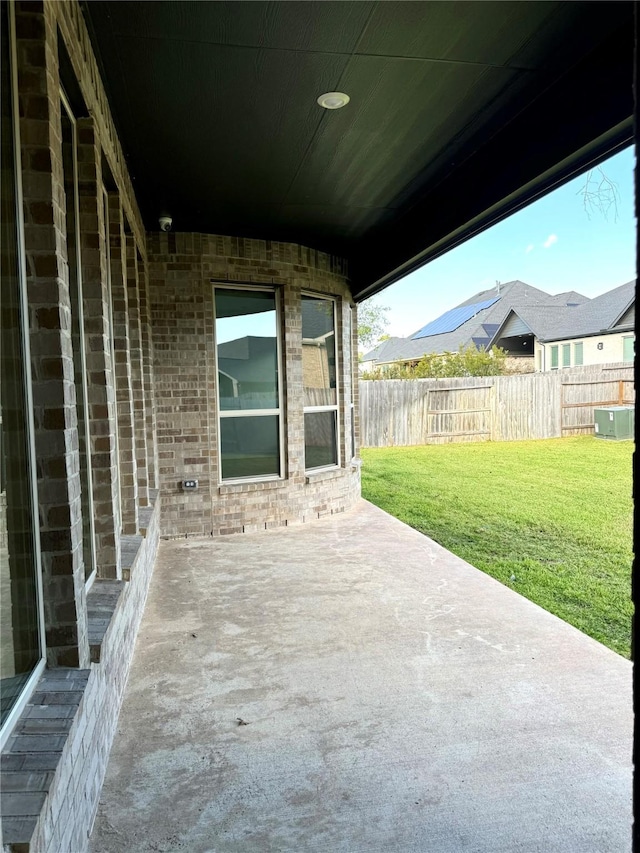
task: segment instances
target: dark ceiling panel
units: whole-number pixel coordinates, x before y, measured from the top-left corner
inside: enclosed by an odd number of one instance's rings
[[[321,245],[333,246],[335,254],[347,254],[356,240],[369,233],[374,226],[381,227],[395,218],[395,212],[386,208],[358,207],[346,203],[342,205],[326,205],[292,204],[284,205],[281,210],[281,233],[290,232],[291,223],[295,223],[299,237],[294,242],[299,242],[313,232],[321,238]]]
[[[513,211],[630,143],[633,137],[633,97],[632,84],[633,28],[627,27],[612,34],[601,46],[598,52],[586,58],[559,82],[500,128],[490,142],[449,172],[414,204],[386,228],[372,230],[351,255],[351,268],[355,292],[362,297],[378,291],[403,275],[434,258]]]
[[[453,245],[621,143],[625,133],[599,138],[632,115],[633,3],[626,2],[295,2],[124,2],[94,0],[82,3],[145,224],[152,231],[161,212],[173,216],[175,229],[294,241],[348,257],[356,296],[373,291],[413,266]],[[315,103],[319,94],[336,88],[347,92],[352,100],[342,111],[326,112]]]
[[[119,44],[121,75],[113,87],[116,100],[130,108],[121,114],[121,128],[132,152],[131,171],[137,185],[146,187],[140,200],[143,214],[153,221],[159,214],[158,203],[171,205],[177,196],[186,194],[205,203],[208,199],[219,203],[243,199],[249,209],[256,204],[281,204],[319,123],[326,115],[315,102],[319,93],[335,86],[347,61],[340,55],[242,49],[173,42],[170,53],[157,52],[149,40],[121,38]],[[176,227],[183,227],[177,213],[173,213]]]
[[[288,50],[306,50],[350,53],[355,47],[374,4],[370,2],[336,2],[329,0],[301,2],[254,2],[247,0],[240,2],[216,2],[212,0],[169,2],[165,0],[122,0],[118,2],[90,1],[87,7],[98,28],[109,27],[114,35],[197,43],[248,46]]]
[[[407,188],[430,162],[460,134],[499,102],[499,94],[515,80],[516,72],[506,69],[469,65],[355,56],[343,76],[344,89],[351,95],[352,102],[342,110],[327,115],[308,150],[304,163],[287,197],[288,202],[300,204],[312,199],[324,204],[353,204],[364,207],[393,207],[401,205]]]
[[[502,66],[507,65],[545,20],[556,11],[561,3],[542,2],[395,2],[378,4],[358,48],[359,53],[421,58]]]

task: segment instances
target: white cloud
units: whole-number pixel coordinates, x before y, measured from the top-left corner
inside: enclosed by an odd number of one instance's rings
[[[558,237],[554,234],[550,234],[547,239],[543,244],[544,248],[548,248],[550,247],[558,241]]]
[[[534,248],[534,244],[529,244],[526,249],[525,252],[525,254],[529,254]]]

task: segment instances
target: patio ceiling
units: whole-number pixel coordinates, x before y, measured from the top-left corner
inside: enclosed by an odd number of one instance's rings
[[[633,6],[631,2],[123,2],[90,0],[83,7],[146,227],[157,231],[160,214],[171,214],[176,231],[199,231],[297,242],[349,258],[354,297],[364,298],[630,142],[632,134]],[[327,112],[316,103],[318,95],[331,90],[345,91],[352,99],[344,109]]]

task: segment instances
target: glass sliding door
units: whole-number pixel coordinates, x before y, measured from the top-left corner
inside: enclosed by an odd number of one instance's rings
[[[272,291],[216,287],[214,291],[215,311],[215,331],[218,385],[219,439],[219,467],[221,481],[274,479],[282,477],[282,436],[279,321],[276,293]]]
[[[24,256],[22,236],[19,151],[13,82],[10,8],[4,1],[0,4],[2,42],[0,51],[2,104],[1,149],[0,317],[2,326],[0,334],[1,363],[0,382],[0,708],[1,714],[0,741],[4,742],[12,724],[44,666],[44,641],[34,466],[32,411],[28,366],[30,362],[24,286]]]

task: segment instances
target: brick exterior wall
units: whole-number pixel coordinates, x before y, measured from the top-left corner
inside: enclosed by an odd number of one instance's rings
[[[100,148],[92,117],[78,120],[78,153],[79,229],[81,254],[84,326],[85,330],[88,404],[95,537],[101,577],[117,578],[118,574],[118,554],[117,539],[120,529],[116,471],[117,463],[115,437],[111,427],[115,402],[113,369],[110,343],[111,331],[108,282]]]
[[[350,355],[358,350],[348,339],[351,299],[343,265],[339,260],[297,245],[208,235],[159,233],[148,235],[147,247],[149,268],[159,460],[159,485],[164,501],[162,531],[164,536],[206,536],[250,531],[306,521],[349,508],[360,495],[359,467],[352,464],[350,399],[354,368]],[[218,431],[214,329],[213,283],[274,286],[281,303],[285,441],[285,479],[276,481],[221,485],[218,467]],[[309,292],[336,297],[341,467],[330,471],[304,473],[304,447],[301,292]],[[199,480],[198,491],[183,492],[180,482],[193,477]]]
[[[126,244],[123,213],[118,194],[110,193],[108,198],[109,218],[109,241],[113,327],[115,351],[115,369],[114,374],[117,417],[118,454],[122,531],[128,535],[138,533],[138,484],[136,474],[136,462],[134,425],[131,357],[126,272]]]
[[[43,681],[17,724],[2,755],[3,789],[12,793],[3,803],[1,834],[3,850],[83,853],[94,815],[160,536],[206,536],[262,529],[310,520],[349,508],[360,495],[360,472],[352,450],[352,418],[358,417],[354,312],[343,262],[297,245],[196,234],[145,234],[78,0],[18,0],[14,6],[28,316],[47,665]],[[214,342],[213,282],[275,287],[280,302],[285,476],[281,481],[221,485],[218,467],[217,383]],[[85,584],[81,466],[73,324],[72,277],[69,270],[59,56],[64,45],[85,104],[77,122],[79,237],[84,346],[87,372],[88,441],[97,579],[91,589]],[[305,474],[301,295],[304,291],[336,299],[340,464],[335,470]],[[95,596],[107,588],[120,596],[106,619]],[[201,485],[196,492],[182,492],[181,480],[196,477]],[[70,713],[56,693],[74,694],[75,710]],[[0,549],[12,540],[0,528]],[[3,577],[3,600],[12,579]]]
[[[62,852],[85,850],[102,782],[161,530],[159,502],[151,510],[148,472],[156,473],[151,348],[145,264],[145,235],[77,0],[15,2],[15,35],[25,256],[37,486],[47,670],[12,732],[2,754],[2,850]],[[83,550],[83,509],[78,419],[77,354],[72,322],[75,309],[69,263],[66,212],[70,199],[65,192],[60,75],[60,34],[75,71],[86,110],[76,120],[78,231],[88,414],[88,455],[92,477],[91,507],[98,578],[90,589],[86,586]],[[104,583],[122,587],[115,609],[105,621],[94,602]],[[2,578],[10,600],[17,587],[15,578]],[[107,228],[103,186],[109,183]],[[0,548],[12,543],[11,536],[0,537]],[[98,655],[95,636],[101,636]]]
[[[5,850],[11,853],[82,853],[86,850],[106,770],[133,651],[158,547],[160,506],[158,501],[131,568],[131,579],[122,589],[101,644],[100,664],[91,664],[88,670],[49,670],[36,689],[3,753],[0,783],[6,799],[2,819]],[[23,777],[29,787],[21,790]]]
[[[27,270],[27,291],[30,313],[33,394],[39,507],[41,520],[40,540],[42,559],[48,664],[54,666],[87,666],[89,660],[84,595],[84,575],[78,443],[65,216],[59,72],[57,60],[57,29],[51,6],[24,2],[16,6],[16,24],[23,200]]]

